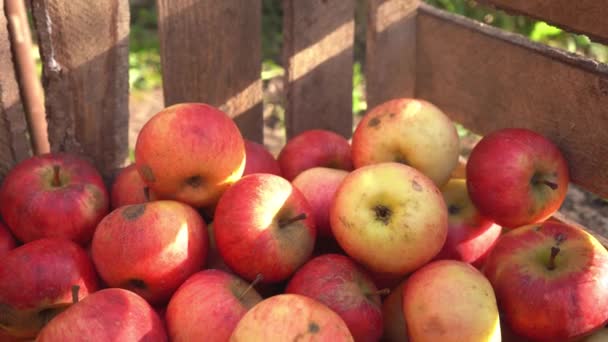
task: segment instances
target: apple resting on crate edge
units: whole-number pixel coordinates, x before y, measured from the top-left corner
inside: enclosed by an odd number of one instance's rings
[[[400,98],[385,102],[371,109],[358,124],[355,130],[352,141],[352,157],[355,168],[382,162],[399,162],[415,168],[430,178],[439,187],[444,185],[457,165],[459,156],[459,139],[455,125],[439,108],[424,100]]]
[[[514,228],[545,220],[558,210],[566,196],[569,179],[569,172],[567,162],[558,147],[547,138],[531,130],[515,128],[508,128],[495,131],[483,137],[473,149],[466,165],[467,185],[470,198],[481,213],[505,228]]]

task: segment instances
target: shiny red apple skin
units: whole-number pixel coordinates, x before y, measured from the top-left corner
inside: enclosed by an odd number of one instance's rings
[[[11,250],[15,248],[17,244],[14,238],[7,227],[6,227],[2,221],[0,221],[0,257],[2,257],[8,253]]]
[[[11,251],[3,257],[0,266],[0,320],[0,330],[17,337],[34,338],[49,318],[72,304],[72,286],[77,284],[80,288],[78,294],[79,300],[98,290],[98,280],[92,262],[82,247],[69,240],[52,238],[44,238],[23,245]]]
[[[263,277],[263,282],[270,283],[284,281],[311,257],[316,237],[316,230],[311,207],[302,194],[285,179],[275,175],[258,173],[243,177],[225,192],[217,205],[213,229],[217,247],[226,265],[236,273],[250,282],[260,273]],[[296,221],[281,228],[279,222],[295,217],[303,213],[307,218]]]
[[[580,337],[606,324],[608,320],[608,252],[599,242],[584,230],[553,221],[521,227],[503,234],[487,259],[483,270],[495,290],[499,306],[506,322],[517,335],[540,341],[569,341]],[[549,269],[550,254],[553,247],[558,248],[554,270]]]
[[[470,197],[480,213],[506,228],[514,228],[529,224],[543,221],[553,214],[562,204],[566,195],[569,179],[569,172],[567,162],[558,147],[548,139],[537,133],[527,129],[509,128],[495,131],[485,136],[473,149],[466,166],[467,186]],[[537,180],[541,179],[549,181],[555,185],[555,189]]]
[[[148,189],[148,199],[146,196],[146,190],[147,186],[138,172],[135,164],[131,164],[120,171],[116,177],[110,191],[111,208],[114,209],[127,205],[138,204],[144,203],[156,199],[152,190]]]
[[[319,129],[305,131],[290,139],[279,153],[278,160],[282,171],[283,177],[291,181],[300,173],[305,170],[315,167],[327,167],[349,171],[353,170],[353,166],[351,158],[351,147],[347,140],[342,136],[332,131]]]
[[[123,341],[145,341],[164,342],[168,341],[167,335],[161,319],[150,305],[142,298],[133,292],[117,288],[109,288],[94,293],[74,305],[53,319],[40,333],[36,342],[51,342],[60,341],[65,342],[98,341],[116,342]]]
[[[114,210],[100,222],[93,238],[91,250],[93,261],[100,276],[110,287],[121,287],[135,292],[154,305],[166,303],[174,292],[188,277],[201,269],[205,262],[208,250],[208,238],[204,221],[192,207],[176,201],[162,200],[147,203],[125,206]]]
[[[481,215],[469,198],[466,185],[466,180],[462,179],[451,179],[441,190],[448,208],[448,233],[446,241],[441,250],[434,260],[450,259],[463,261],[474,265],[479,268],[500,236],[502,229],[499,225],[494,224],[491,220]]]
[[[355,340],[359,342],[370,341],[378,341],[382,335],[383,325],[381,306],[381,300],[376,287],[368,274],[358,265],[348,257],[337,254],[326,254],[310,260],[297,271],[288,283],[285,293],[300,294],[316,300],[324,304],[334,311],[344,320]]]
[[[197,103],[182,103],[167,107],[152,117],[143,127],[138,136],[135,148],[135,157],[137,168],[144,181],[160,199],[173,199],[197,207],[213,206],[224,191],[242,175],[245,165],[245,148],[243,139],[238,128],[232,119],[224,112],[207,104]]]
[[[6,176],[0,190],[0,214],[16,238],[24,243],[46,237],[66,238],[76,242],[83,246],[89,242],[98,223],[109,211],[109,196],[102,178],[92,164],[77,156],[65,153],[54,153],[32,157],[17,164]],[[54,169],[57,165],[59,169],[59,176],[60,185],[54,186]]]
[[[326,237],[333,238],[333,234],[331,228],[329,215],[329,211],[336,191],[344,178],[348,175],[348,171],[321,167],[315,167],[304,171],[297,176],[291,183],[299,189],[306,198],[313,210],[314,214],[314,219],[319,237]]]
[[[205,270],[191,276],[175,293],[168,304],[166,317],[170,340],[175,342],[202,341],[227,341],[237,324],[249,309],[263,299],[254,289],[248,289],[249,284],[234,275],[218,270]]]
[[[255,173],[270,173],[278,176],[282,176],[280,165],[273,155],[268,151],[264,145],[255,142],[247,139],[244,139],[246,155],[246,159],[245,168],[243,172],[243,176]]]
[[[239,322],[230,338],[230,342],[255,341],[321,341],[342,342],[354,340],[343,320],[334,312],[322,303],[305,296],[294,294],[280,294],[263,300],[248,311]]]

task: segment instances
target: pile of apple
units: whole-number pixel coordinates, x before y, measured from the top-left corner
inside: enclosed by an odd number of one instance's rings
[[[597,240],[583,230],[549,219],[565,199],[569,178],[567,162],[553,142],[530,130],[510,128],[488,134],[475,147],[467,163],[459,163],[459,140],[454,124],[435,105],[416,99],[394,99],[371,109],[357,126],[351,144],[343,137],[326,130],[308,130],[288,141],[276,160],[263,146],[243,139],[236,125],[224,112],[204,104],[188,103],[167,107],[148,121],[139,134],[135,150],[135,163],[121,170],[108,190],[97,170],[82,157],[64,153],[35,156],[16,165],[5,178],[0,189],[0,213],[7,227],[0,223],[0,341],[291,341],[526,341],[605,340],[608,317],[608,252]]]

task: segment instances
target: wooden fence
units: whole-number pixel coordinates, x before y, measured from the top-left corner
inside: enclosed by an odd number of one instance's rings
[[[370,107],[392,97],[413,96],[431,100],[455,119],[480,135],[502,127],[515,126],[533,129],[547,136],[559,145],[570,162],[573,182],[604,197],[608,197],[608,66],[529,41],[523,37],[435,9],[416,0],[366,0],[367,9],[366,62],[367,97]],[[128,56],[129,8],[127,0],[31,0],[35,29],[41,49],[48,133],[51,149],[80,152],[90,157],[106,175],[123,164],[127,155],[128,116]],[[236,120],[246,138],[262,141],[261,20],[261,0],[157,0],[165,105],[186,101],[199,101],[221,106]],[[310,128],[327,128],[349,137],[352,127],[352,77],[355,0],[283,0],[283,63],[286,69],[286,132],[288,137]],[[0,179],[15,162],[31,154],[31,145],[17,73],[13,61],[15,35],[12,48],[5,12],[0,14]],[[600,42],[608,43],[608,0],[483,0],[513,13],[528,15],[591,37]]]

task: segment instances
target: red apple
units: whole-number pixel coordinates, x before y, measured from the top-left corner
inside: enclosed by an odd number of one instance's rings
[[[12,235],[6,226],[0,220],[0,257],[2,257],[8,253],[8,252],[16,247],[16,242]]]
[[[500,236],[502,228],[480,214],[469,198],[465,179],[452,179],[441,189],[448,209],[448,233],[446,241],[442,249],[435,258],[436,260],[447,259],[460,260],[472,264],[477,267],[480,267],[483,261]]]
[[[155,311],[145,300],[133,292],[116,288],[112,288],[99,291],[87,297],[53,319],[40,333],[36,342],[51,342],[60,341],[65,342],[96,341],[147,341],[162,342],[168,340],[163,324]]]
[[[211,106],[200,103],[182,103],[165,108],[149,120],[140,131],[135,148],[135,156],[137,168],[143,179],[159,198],[177,200],[198,207],[213,205],[230,185],[241,177],[245,164],[245,149],[243,139],[235,123],[227,114]]]
[[[83,246],[89,242],[98,223],[107,213],[109,208],[109,197],[101,176],[90,163],[76,156],[63,153],[56,153],[32,157],[17,164],[7,175],[0,190],[0,213],[16,238],[23,242],[27,242],[46,237],[66,238],[76,242]]]
[[[153,304],[165,303],[179,286],[191,275],[200,270],[204,263],[207,254],[208,242],[205,223],[199,215],[191,206],[174,201],[162,200],[147,203],[127,206],[114,210],[100,222],[93,238],[91,250],[93,261],[102,279],[111,287],[125,288],[138,294]]]
[[[241,277],[251,281],[260,273],[263,277],[263,282],[278,282],[285,280],[310,258],[314,247],[316,231],[311,207],[302,194],[285,179],[275,175],[259,173],[243,177],[225,192],[217,205],[213,229],[218,250],[226,264]]]
[[[217,248],[217,245],[215,241],[213,226],[213,223],[209,223],[207,227],[209,245],[209,249],[207,257],[206,267],[210,269],[215,269],[227,272],[232,274],[232,270],[226,265],[221,256]]]
[[[457,165],[460,147],[458,135],[454,124],[442,111],[432,104],[424,100],[400,98],[387,101],[370,110],[356,127],[352,140],[352,159],[356,168],[383,162],[397,162],[412,166],[433,180],[439,188],[444,185]]]
[[[317,227],[318,235],[325,237],[333,237],[330,224],[329,215],[329,209],[334,198],[335,193],[344,178],[348,175],[348,171],[321,167],[315,167],[304,171],[297,176],[291,183],[302,192],[311,206],[314,214],[314,220]]]
[[[217,270],[206,270],[191,276],[176,292],[169,303],[167,310],[167,323],[169,336],[171,341],[227,341],[239,321],[249,309],[262,300],[261,296],[244,281],[233,275]]]
[[[111,207],[114,209],[127,205],[144,203],[156,199],[155,195],[153,193],[147,186],[139,174],[135,164],[131,164],[120,171],[115,179],[111,189]]]
[[[9,335],[24,338],[34,338],[40,330],[49,320],[72,304],[72,286],[76,285],[80,287],[77,298],[83,298],[98,289],[97,279],[92,262],[82,248],[69,240],[50,238],[44,238],[23,245],[11,251],[3,257],[0,267],[0,330]]]
[[[243,176],[255,173],[267,173],[274,174],[278,176],[282,176],[280,167],[278,162],[270,152],[261,144],[245,139],[246,162],[244,171],[243,172]]]
[[[547,221],[542,223],[525,226],[503,234],[485,262],[484,271],[495,290],[499,306],[504,314],[503,318],[516,334],[538,341],[569,341],[583,336],[605,325],[608,320],[608,251],[593,237],[583,230],[559,222]]]
[[[557,146],[543,136],[530,130],[510,128],[496,131],[484,137],[472,150],[466,169],[468,191],[471,199],[479,211],[485,216],[490,218],[503,227],[511,228],[542,221],[552,215],[561,205],[565,198],[569,180],[569,173],[567,163]]]
[[[345,170],[349,171],[353,169],[351,157],[351,148],[349,143],[343,136],[328,130],[317,129],[305,131],[289,140],[283,148],[278,156],[278,160],[284,177],[291,181],[300,173],[305,170],[315,167],[325,167]]]
[[[313,259],[301,267],[294,275],[289,282],[285,292],[307,296],[324,304],[339,315],[347,325],[355,341],[378,341],[382,335],[383,322],[382,318],[380,293],[369,276],[362,268],[346,256],[335,254],[326,254]]]
[[[252,341],[328,341],[334,342],[354,341],[344,321],[334,312],[326,306],[317,301],[305,296],[294,294],[281,294],[266,299],[256,305],[246,313],[237,325],[230,339],[231,342]]]
[[[388,274],[396,277],[413,271],[430,261],[441,249],[446,239],[447,231],[447,209],[440,191],[429,178],[414,168],[398,163],[379,163],[360,168],[350,173],[343,181],[336,193],[330,212],[331,225],[334,236],[345,252],[372,272]]]

